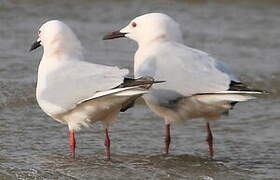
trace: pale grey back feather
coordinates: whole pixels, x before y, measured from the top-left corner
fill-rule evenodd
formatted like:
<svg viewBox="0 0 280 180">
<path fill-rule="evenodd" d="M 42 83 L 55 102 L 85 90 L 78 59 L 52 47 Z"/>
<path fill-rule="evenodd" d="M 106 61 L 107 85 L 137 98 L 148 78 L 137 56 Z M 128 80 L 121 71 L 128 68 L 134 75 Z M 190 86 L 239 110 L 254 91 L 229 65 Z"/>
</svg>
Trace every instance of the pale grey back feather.
<svg viewBox="0 0 280 180">
<path fill-rule="evenodd" d="M 40 94 L 40 99 L 50 102 L 55 105 L 60 107 L 66 111 L 72 108 L 79 102 L 92 96 L 96 92 L 110 89 L 120 85 L 123 81 L 124 76 L 128 74 L 128 69 L 120 69 L 116 67 L 94 64 L 83 61 L 68 60 L 63 63 L 54 71 L 53 71 L 47 75 L 47 83 L 46 87 Z"/>
<path fill-rule="evenodd" d="M 239 82 L 240 82 L 233 72 L 228 68 L 228 66 L 220 61 L 217 61 L 216 59 L 216 68 L 220 70 L 222 72 L 228 75 L 232 81 Z"/>
<path fill-rule="evenodd" d="M 206 53 L 195 49 L 190 48 L 175 42 L 166 42 L 158 45 L 152 52 L 150 56 L 145 56 L 145 60 L 143 62 L 135 71 L 135 76 L 150 76 L 154 78 L 166 81 L 165 83 L 155 85 L 151 88 L 152 92 L 144 97 L 149 98 L 153 98 L 153 100 L 157 100 L 159 104 L 168 104 L 168 102 L 178 98 L 178 96 L 191 96 L 200 93 L 213 93 L 228 90 L 231 81 L 236 79 L 233 74 L 224 65 L 213 58 Z"/>
</svg>

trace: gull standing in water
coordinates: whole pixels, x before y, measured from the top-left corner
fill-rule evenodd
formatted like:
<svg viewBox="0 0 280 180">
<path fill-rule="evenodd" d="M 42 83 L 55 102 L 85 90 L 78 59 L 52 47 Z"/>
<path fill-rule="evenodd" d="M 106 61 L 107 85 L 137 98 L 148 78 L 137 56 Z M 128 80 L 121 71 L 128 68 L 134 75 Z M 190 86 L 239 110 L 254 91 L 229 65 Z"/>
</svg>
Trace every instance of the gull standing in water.
<svg viewBox="0 0 280 180">
<path fill-rule="evenodd" d="M 125 37 L 135 40 L 138 44 L 138 49 L 135 54 L 134 59 L 134 76 L 150 76 L 157 79 L 164 79 L 166 82 L 153 87 L 150 89 L 149 93 L 143 96 L 148 106 L 157 114 L 165 120 L 166 127 L 165 148 L 165 153 L 169 154 L 169 146 L 171 141 L 170 132 L 170 123 L 195 118 L 204 118 L 206 121 L 207 140 L 209 148 L 209 153 L 212 158 L 213 154 L 213 136 L 210 127 L 210 121 L 220 118 L 222 114 L 227 114 L 230 109 L 238 102 L 253 99 L 251 95 L 264 93 L 262 91 L 249 89 L 245 84 L 241 83 L 227 67 L 206 53 L 202 51 L 188 47 L 184 45 L 181 31 L 177 22 L 167 15 L 159 13 L 150 13 L 135 18 L 125 27 L 119 31 L 116 31 L 103 37 L 104 40 Z"/>
<path fill-rule="evenodd" d="M 38 32 L 38 39 L 31 47 L 30 51 L 43 45 L 44 51 L 43 56 L 39 66 L 36 93 L 38 103 L 45 113 L 60 122 L 68 125 L 70 134 L 69 140 L 72 157 L 75 157 L 75 151 L 76 141 L 74 132 L 78 130 L 83 126 L 88 126 L 97 121 L 102 121 L 105 132 L 105 139 L 106 153 L 109 160 L 110 158 L 110 141 L 108 133 L 108 127 L 116 118 L 119 112 L 129 108 L 134 100 L 145 93 L 147 93 L 147 89 L 154 83 L 153 79 L 149 77 L 134 79 L 124 78 L 128 73 L 128 69 L 121 69 L 114 67 L 90 63 L 83 61 L 82 48 L 80 42 L 70 28 L 62 22 L 57 20 L 51 20 L 42 25 Z"/>
</svg>

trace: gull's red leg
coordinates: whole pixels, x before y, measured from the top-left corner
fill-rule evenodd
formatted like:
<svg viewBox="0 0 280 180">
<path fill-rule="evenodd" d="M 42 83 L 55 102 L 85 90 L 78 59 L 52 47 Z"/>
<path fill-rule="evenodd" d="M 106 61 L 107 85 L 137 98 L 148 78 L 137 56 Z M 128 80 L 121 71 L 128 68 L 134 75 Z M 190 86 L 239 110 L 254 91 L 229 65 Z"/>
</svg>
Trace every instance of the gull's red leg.
<svg viewBox="0 0 280 180">
<path fill-rule="evenodd" d="M 106 128 L 105 131 L 105 140 L 104 144 L 106 148 L 106 151 L 107 159 L 110 160 L 110 140 L 108 132 L 108 128 Z"/>
<path fill-rule="evenodd" d="M 206 127 L 207 135 L 206 140 L 208 144 L 209 152 L 210 157 L 212 158 L 214 154 L 213 147 L 213 137 L 210 127 L 210 123 L 208 122 L 206 123 Z"/>
<path fill-rule="evenodd" d="M 166 127 L 165 141 L 165 154 L 168 155 L 169 153 L 169 146 L 171 141 L 170 130 L 170 124 L 166 124 L 165 129 Z"/>
<path fill-rule="evenodd" d="M 71 155 L 74 159 L 75 155 L 75 151 L 76 143 L 74 130 L 70 130 L 69 133 L 69 142 L 71 153 Z"/>
</svg>

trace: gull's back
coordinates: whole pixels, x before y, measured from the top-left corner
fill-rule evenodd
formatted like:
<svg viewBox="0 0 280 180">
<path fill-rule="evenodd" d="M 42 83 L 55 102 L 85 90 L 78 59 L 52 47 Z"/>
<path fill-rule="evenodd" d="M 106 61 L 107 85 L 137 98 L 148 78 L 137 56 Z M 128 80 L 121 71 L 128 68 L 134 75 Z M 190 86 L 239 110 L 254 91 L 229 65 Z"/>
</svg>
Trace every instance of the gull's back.
<svg viewBox="0 0 280 180">
<path fill-rule="evenodd" d="M 76 106 L 77 103 L 85 99 L 92 97 L 96 92 L 111 89 L 117 86 L 123 82 L 123 77 L 129 72 L 124 69 L 122 70 L 116 67 L 105 66 L 96 64 L 89 63 L 82 61 L 76 61 L 66 60 L 62 60 L 53 71 L 47 73 L 41 76 L 43 78 L 38 79 L 37 94 L 37 98 L 40 105 L 44 107 L 48 114 L 57 114 L 62 113 Z M 40 75 L 40 69 L 39 72 Z"/>
<path fill-rule="evenodd" d="M 195 49 L 190 48 L 176 42 L 166 42 L 158 44 L 153 47 L 150 47 L 142 52 L 138 52 L 135 61 L 142 62 L 135 67 L 135 75 L 142 76 L 148 75 L 156 78 L 165 80 L 166 83 L 159 84 L 153 87 L 152 90 L 159 89 L 173 91 L 184 96 L 189 96 L 200 93 L 214 93 L 227 90 L 232 79 L 234 79 L 234 76 L 224 65 L 213 58 L 206 53 Z"/>
<path fill-rule="evenodd" d="M 237 91 L 230 91 L 231 85 L 240 83 L 229 69 L 222 63 L 216 60 L 204 52 L 194 49 L 188 47 L 176 42 L 163 42 L 165 43 L 160 43 L 138 52 L 135 57 L 136 64 L 135 69 L 135 76 L 150 76 L 156 79 L 160 79 L 165 81 L 165 83 L 155 85 L 150 89 L 149 93 L 143 96 L 148 105 L 158 114 L 164 117 L 168 122 L 201 117 L 208 119 L 216 119 L 229 110 L 235 102 L 248 100 L 254 98 L 247 94 L 260 94 L 260 91 L 254 91 L 248 90 L 251 92 Z"/>
</svg>

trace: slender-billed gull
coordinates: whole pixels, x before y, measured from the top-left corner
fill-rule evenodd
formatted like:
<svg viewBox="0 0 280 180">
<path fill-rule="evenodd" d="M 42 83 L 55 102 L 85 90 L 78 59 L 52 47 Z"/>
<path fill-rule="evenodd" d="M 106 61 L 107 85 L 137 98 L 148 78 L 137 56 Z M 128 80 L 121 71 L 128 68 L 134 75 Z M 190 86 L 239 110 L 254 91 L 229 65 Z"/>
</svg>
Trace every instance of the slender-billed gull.
<svg viewBox="0 0 280 180">
<path fill-rule="evenodd" d="M 108 133 L 108 127 L 116 118 L 119 112 L 128 108 L 135 99 L 147 92 L 147 90 L 153 83 L 153 79 L 148 77 L 134 79 L 124 78 L 128 73 L 128 69 L 121 69 L 114 67 L 90 63 L 83 61 L 82 48 L 80 42 L 70 28 L 62 22 L 57 20 L 51 20 L 42 25 L 38 32 L 38 38 L 29 51 L 36 49 L 42 45 L 44 49 L 43 56 L 39 66 L 36 93 L 37 100 L 39 105 L 43 111 L 56 120 L 60 122 L 68 125 L 70 134 L 69 138 L 70 142 L 71 155 L 75 157 L 75 150 L 76 142 L 74 132 L 78 130 L 83 126 L 88 126 L 97 121 L 102 121 L 105 132 L 105 143 L 107 157 L 110 158 L 110 141 Z"/>
<path fill-rule="evenodd" d="M 264 93 L 262 91 L 249 89 L 245 84 L 241 83 L 227 67 L 206 53 L 202 51 L 188 47 L 184 45 L 181 31 L 177 22 L 165 14 L 157 13 L 150 13 L 135 18 L 125 27 L 119 31 L 116 31 L 103 37 L 104 40 L 125 37 L 135 40 L 138 44 L 138 49 L 135 54 L 134 59 L 134 72 L 135 76 L 149 76 L 156 78 L 164 79 L 166 82 L 150 88 L 149 94 L 143 96 L 147 104 L 153 111 L 164 119 L 166 126 L 165 153 L 169 154 L 170 136 L 170 122 L 196 118 L 203 118 L 206 120 L 207 140 L 209 148 L 209 153 L 212 158 L 213 154 L 213 138 L 209 122 L 218 118 L 222 115 L 227 113 L 237 102 L 255 98 L 249 95 Z"/>
</svg>

